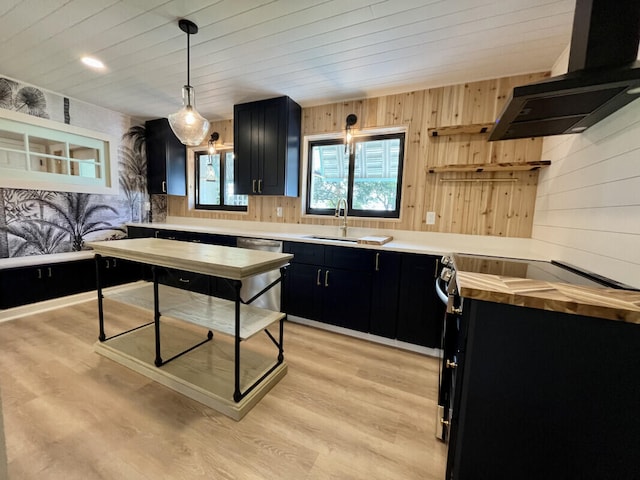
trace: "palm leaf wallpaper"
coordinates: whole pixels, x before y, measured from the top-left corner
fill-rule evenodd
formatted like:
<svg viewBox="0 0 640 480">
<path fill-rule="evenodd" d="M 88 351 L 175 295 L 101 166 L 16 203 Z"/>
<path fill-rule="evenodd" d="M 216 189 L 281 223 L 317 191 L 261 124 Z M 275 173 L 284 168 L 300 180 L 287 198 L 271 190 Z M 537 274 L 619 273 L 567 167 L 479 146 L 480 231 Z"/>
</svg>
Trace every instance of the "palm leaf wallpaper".
<svg viewBox="0 0 640 480">
<path fill-rule="evenodd" d="M 121 140 L 118 146 L 119 196 L 107 195 L 0 188 L 0 258 L 79 251 L 85 248 L 85 242 L 91 240 L 115 239 L 126 236 L 125 222 L 147 220 L 147 211 L 145 207 L 149 202 L 147 191 L 147 164 L 145 150 L 145 126 L 129 126 L 130 121 L 112 122 L 104 118 L 99 108 L 70 100 L 70 121 L 73 125 L 74 115 L 84 121 L 88 118 L 94 119 L 95 125 L 77 125 L 96 130 L 102 130 L 112 134 L 117 130 Z M 65 118 L 62 108 L 65 98 L 6 78 L 0 77 L 0 107 L 58 121 Z"/>
</svg>

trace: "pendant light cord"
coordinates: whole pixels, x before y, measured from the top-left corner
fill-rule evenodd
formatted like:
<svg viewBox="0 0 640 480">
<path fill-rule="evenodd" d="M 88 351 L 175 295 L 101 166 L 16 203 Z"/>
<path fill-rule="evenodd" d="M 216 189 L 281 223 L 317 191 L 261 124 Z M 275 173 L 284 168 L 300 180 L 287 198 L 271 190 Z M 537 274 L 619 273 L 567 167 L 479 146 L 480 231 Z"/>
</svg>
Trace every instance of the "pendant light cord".
<svg viewBox="0 0 640 480">
<path fill-rule="evenodd" d="M 187 86 L 190 86 L 190 35 L 187 31 Z"/>
</svg>

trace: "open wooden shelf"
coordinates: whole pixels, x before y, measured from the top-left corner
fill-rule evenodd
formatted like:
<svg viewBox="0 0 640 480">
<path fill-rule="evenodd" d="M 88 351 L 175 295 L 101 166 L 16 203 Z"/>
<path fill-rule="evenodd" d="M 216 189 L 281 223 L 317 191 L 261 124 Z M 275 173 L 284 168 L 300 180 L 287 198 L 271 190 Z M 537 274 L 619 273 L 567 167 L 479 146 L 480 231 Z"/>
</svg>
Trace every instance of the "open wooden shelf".
<svg viewBox="0 0 640 480">
<path fill-rule="evenodd" d="M 447 136 L 465 134 L 478 134 L 489 133 L 493 127 L 495 123 L 484 123 L 480 124 L 475 124 L 461 125 L 437 127 L 427 129 L 428 135 L 433 137 L 442 136 Z"/>
<path fill-rule="evenodd" d="M 444 172 L 453 173 L 457 172 L 462 173 L 469 172 L 473 172 L 526 171 L 535 170 L 549 166 L 552 162 L 548 160 L 539 160 L 541 161 L 519 162 L 492 163 L 476 164 L 452 164 L 440 166 L 428 167 L 427 168 L 428 173 L 440 173 Z"/>
<path fill-rule="evenodd" d="M 235 302 L 159 284 L 159 291 L 160 309 L 163 316 L 181 320 L 232 336 L 235 335 Z M 239 335 L 242 341 L 249 338 L 285 316 L 285 314 L 249 305 L 240 304 L 240 311 L 241 318 Z M 153 312 L 154 308 L 153 284 L 149 283 L 135 288 L 110 294 L 104 294 L 106 298 L 138 307 Z"/>
</svg>

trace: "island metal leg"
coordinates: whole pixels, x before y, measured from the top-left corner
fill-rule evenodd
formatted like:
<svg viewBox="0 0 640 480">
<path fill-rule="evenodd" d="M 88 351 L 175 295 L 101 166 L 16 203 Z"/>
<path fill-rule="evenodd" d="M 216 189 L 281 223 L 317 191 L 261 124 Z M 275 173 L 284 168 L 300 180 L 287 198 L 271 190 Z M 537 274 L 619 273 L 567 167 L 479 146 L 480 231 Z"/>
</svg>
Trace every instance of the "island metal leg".
<svg viewBox="0 0 640 480">
<path fill-rule="evenodd" d="M 101 264 L 102 256 L 98 254 L 95 254 L 96 276 L 96 285 L 98 300 L 99 327 L 99 341 L 104 342 L 106 338 L 105 334 L 104 323 L 103 296 L 102 292 L 101 269 Z"/>
<path fill-rule="evenodd" d="M 243 395 L 240 390 L 240 305 L 241 301 L 240 296 L 240 291 L 242 284 L 242 282 L 235 280 L 233 284 L 235 291 L 235 349 L 234 382 L 234 391 L 233 398 L 235 402 L 239 402 L 242 399 Z"/>
<path fill-rule="evenodd" d="M 154 322 L 146 323 L 111 336 L 107 338 L 105 333 L 104 318 L 104 311 L 103 300 L 104 298 L 102 286 L 102 267 L 104 258 L 99 254 L 95 254 L 96 272 L 96 285 L 98 304 L 99 330 L 99 341 L 102 342 L 131 332 L 145 327 Z M 106 262 L 108 263 L 109 259 L 107 257 Z"/>
<path fill-rule="evenodd" d="M 161 315 L 159 310 L 158 279 L 157 268 L 154 264 L 151 268 L 152 272 L 153 286 L 154 308 L 154 317 L 155 339 L 155 349 L 156 357 L 154 362 L 156 366 L 160 367 L 163 363 L 161 356 L 160 337 L 160 317 Z"/>
<path fill-rule="evenodd" d="M 232 284 L 236 292 L 235 309 L 235 364 L 234 368 L 235 386 L 233 398 L 236 403 L 241 400 L 270 375 L 283 363 L 284 357 L 283 349 L 284 323 L 286 316 L 279 321 L 279 338 L 276 340 L 266 327 L 264 331 L 278 349 L 278 353 L 277 362 L 250 386 L 243 392 L 240 389 L 240 344 L 241 340 L 240 333 L 240 303 L 250 304 L 257 298 L 277 284 L 281 283 L 286 274 L 286 266 L 280 269 L 281 276 L 245 303 L 240 296 L 241 281 L 233 281 Z"/>
</svg>

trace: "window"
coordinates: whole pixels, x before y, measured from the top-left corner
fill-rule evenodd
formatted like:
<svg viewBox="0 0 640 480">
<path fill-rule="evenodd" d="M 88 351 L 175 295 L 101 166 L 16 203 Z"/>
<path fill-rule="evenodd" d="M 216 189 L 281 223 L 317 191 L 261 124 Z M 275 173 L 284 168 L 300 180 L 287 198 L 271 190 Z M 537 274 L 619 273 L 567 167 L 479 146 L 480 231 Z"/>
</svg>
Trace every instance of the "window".
<svg viewBox="0 0 640 480">
<path fill-rule="evenodd" d="M 382 135 L 359 136 L 354 139 L 353 153 L 345 152 L 345 146 L 342 139 L 309 141 L 307 204 L 306 213 L 310 214 L 333 215 L 338 201 L 343 197 L 347 200 L 349 216 L 399 218 L 405 133 L 403 132 Z"/>
<path fill-rule="evenodd" d="M 195 175 L 196 179 L 195 204 L 195 209 L 241 211 L 247 211 L 248 195 L 234 194 L 234 154 L 230 151 L 220 151 L 210 156 L 207 152 L 195 152 Z"/>
<path fill-rule="evenodd" d="M 112 152 L 109 145 L 116 145 L 111 138 L 103 134 L 16 112 L 0 109 L 0 187 L 36 189 L 58 191 L 117 194 L 117 170 L 110 169 Z"/>
</svg>

